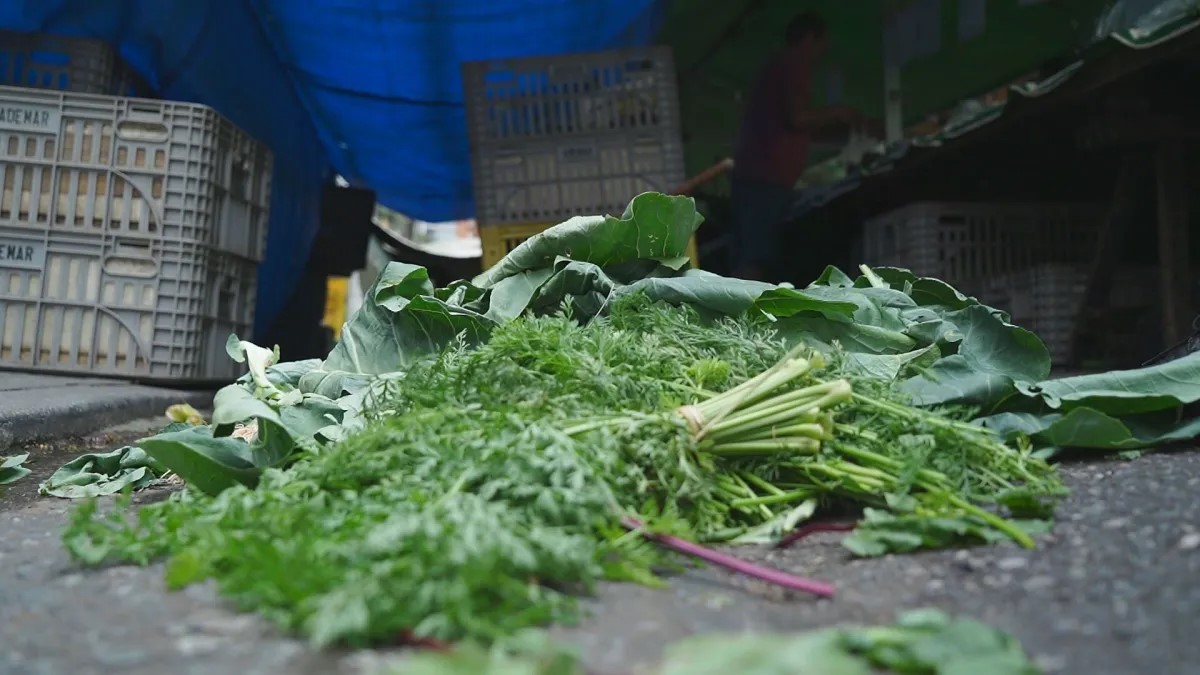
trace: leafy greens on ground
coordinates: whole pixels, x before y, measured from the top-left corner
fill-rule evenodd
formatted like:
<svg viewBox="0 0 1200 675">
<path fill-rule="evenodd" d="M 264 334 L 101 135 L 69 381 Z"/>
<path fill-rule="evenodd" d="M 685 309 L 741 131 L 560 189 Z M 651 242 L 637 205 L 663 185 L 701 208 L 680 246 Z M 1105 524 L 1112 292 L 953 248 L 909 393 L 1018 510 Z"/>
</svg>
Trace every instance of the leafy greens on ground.
<svg viewBox="0 0 1200 675">
<path fill-rule="evenodd" d="M 935 673 L 972 673 L 978 675 L 1036 675 L 1040 670 L 1009 635 L 977 622 L 926 609 L 902 613 L 892 626 L 841 626 L 798 634 L 700 635 L 667 646 L 662 662 L 650 672 L 660 675 L 726 675 L 772 675 L 786 672 L 795 675 L 929 675 Z M 582 675 L 586 672 L 577 654 L 549 641 L 541 634 L 524 633 L 505 644 L 487 648 L 474 644 L 460 645 L 447 652 L 427 652 L 407 659 L 392 672 L 419 675 Z"/>
<path fill-rule="evenodd" d="M 11 484 L 31 473 L 29 469 L 22 465 L 29 459 L 29 453 L 23 453 L 18 455 L 0 457 L 0 486 Z"/>
<path fill-rule="evenodd" d="M 321 643 L 387 640 L 399 633 L 492 641 L 524 628 L 575 617 L 575 598 L 606 578 L 658 583 L 655 571 L 674 560 L 637 535 L 650 532 L 709 542 L 772 542 L 828 506 L 851 504 L 867 511 L 845 545 L 858 556 L 1009 539 L 1030 547 L 1064 491 L 1053 470 L 1033 450 L 1065 444 L 1126 451 L 1146 438 L 1188 438 L 1195 424 L 1170 417 L 1199 396 L 1192 356 L 1163 368 L 1049 382 L 1049 355 L 1037 337 L 946 284 L 893 269 L 867 269 L 854 279 L 833 268 L 805 289 L 729 279 L 687 268 L 683 248 L 701 220 L 691 199 L 646 193 L 633 201 L 622 217 L 576 218 L 532 238 L 479 278 L 436 289 L 423 268 L 395 262 L 384 270 L 326 360 L 279 364 L 279 353 L 231 337 L 229 355 L 247 364 L 248 375 L 217 393 L 212 423 L 145 439 L 138 446 L 159 465 L 181 476 L 191 488 L 130 517 L 84 504 L 64 538 L 73 555 L 87 562 L 166 559 L 172 586 L 214 577 L 226 594 Z"/>
</svg>

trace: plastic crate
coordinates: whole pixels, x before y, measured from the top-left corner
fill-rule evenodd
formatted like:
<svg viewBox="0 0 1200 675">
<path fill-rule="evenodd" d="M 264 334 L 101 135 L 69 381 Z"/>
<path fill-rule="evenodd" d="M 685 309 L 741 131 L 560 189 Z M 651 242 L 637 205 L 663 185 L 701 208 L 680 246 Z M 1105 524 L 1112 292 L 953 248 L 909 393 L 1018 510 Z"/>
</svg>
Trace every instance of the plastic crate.
<svg viewBox="0 0 1200 675">
<path fill-rule="evenodd" d="M 668 192 L 683 181 L 683 154 L 677 140 L 659 136 L 615 137 L 575 137 L 559 142 L 547 142 L 484 150 L 477 153 L 474 184 L 477 220 L 484 225 L 538 222 L 560 222 L 574 216 L 588 214 L 621 214 L 633 197 L 645 192 Z"/>
<path fill-rule="evenodd" d="M 921 202 L 910 205 L 865 222 L 863 234 L 863 257 L 869 265 L 904 267 L 919 275 L 938 278 L 973 292 L 978 290 L 977 282 L 1044 263 L 1080 263 L 1091 259 L 1097 230 L 1105 216 L 1105 206 L 1094 204 L 1053 203 L 1025 204 L 957 203 Z"/>
<path fill-rule="evenodd" d="M 463 64 L 464 93 L 471 150 L 477 221 L 484 225 L 556 222 L 581 214 L 620 214 L 633 196 L 648 191 L 668 192 L 686 179 L 673 60 L 669 48 L 654 47 L 628 50 Z"/>
<path fill-rule="evenodd" d="M 483 226 L 479 228 L 482 252 L 482 267 L 485 271 L 493 266 L 524 241 L 550 227 L 556 223 L 536 223 L 534 224 L 502 225 Z M 699 266 L 695 236 L 693 235 L 688 244 L 686 254 L 692 261 L 693 266 Z"/>
<path fill-rule="evenodd" d="M 265 244 L 269 201 L 271 156 L 267 150 L 210 109 L 197 105 L 0 87 L 0 369 L 20 369 L 171 381 L 228 381 L 242 371 L 224 352 L 230 332 L 249 337 L 254 321 L 258 264 Z"/>
<path fill-rule="evenodd" d="M 1080 265 L 1058 264 L 1050 263 L 995 277 L 985 285 L 979 295 L 980 301 L 1009 313 L 1014 324 L 1029 330 L 1039 337 L 1047 347 L 1054 365 L 1073 365 L 1075 357 L 1073 341 L 1076 326 L 1080 316 L 1087 282 L 1086 268 Z"/>
<path fill-rule="evenodd" d="M 163 240 L 130 239 L 118 235 L 38 232 L 0 226 L 0 368 L 113 376 L 150 381 L 230 381 L 244 369 L 227 356 L 224 346 L 230 333 L 247 336 L 253 325 L 257 264 L 200 244 Z"/>
<path fill-rule="evenodd" d="M 0 85 L 18 87 L 59 90 L 80 93 L 105 94 L 127 96 L 148 96 L 150 92 L 147 84 L 125 63 L 108 43 L 97 39 L 59 36 L 31 33 L 0 31 Z"/>
<path fill-rule="evenodd" d="M 516 141 L 543 140 L 574 134 L 621 133 L 655 131 L 679 133 L 680 117 L 673 57 L 670 49 L 665 47 L 646 47 L 612 51 L 488 61 L 467 62 L 461 66 L 470 142 L 475 146 Z"/>
<path fill-rule="evenodd" d="M 257 262 L 263 258 L 268 223 L 272 161 L 271 152 L 211 109 L 202 105 L 0 87 L 0 227 L 67 233 L 105 233 L 135 239 L 204 244 Z"/>
</svg>

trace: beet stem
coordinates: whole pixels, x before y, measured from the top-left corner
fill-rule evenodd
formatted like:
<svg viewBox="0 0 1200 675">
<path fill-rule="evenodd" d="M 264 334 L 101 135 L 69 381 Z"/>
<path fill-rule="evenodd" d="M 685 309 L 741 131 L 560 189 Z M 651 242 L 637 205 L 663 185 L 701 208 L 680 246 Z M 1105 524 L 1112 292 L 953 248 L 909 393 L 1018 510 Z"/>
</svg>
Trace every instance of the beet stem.
<svg viewBox="0 0 1200 675">
<path fill-rule="evenodd" d="M 833 586 L 825 583 L 800 577 L 777 570 L 768 568 L 668 535 L 654 533 L 642 530 L 642 536 L 677 552 L 694 557 L 756 579 L 790 589 L 808 593 L 822 597 L 831 597 L 835 594 Z M 632 530 L 641 530 L 645 525 L 633 517 L 624 517 L 623 522 L 624 526 Z"/>
<path fill-rule="evenodd" d="M 855 530 L 855 524 L 851 523 L 811 523 L 802 526 L 786 536 L 776 543 L 774 548 L 779 549 L 787 548 L 812 534 L 823 532 L 846 532 Z"/>
</svg>

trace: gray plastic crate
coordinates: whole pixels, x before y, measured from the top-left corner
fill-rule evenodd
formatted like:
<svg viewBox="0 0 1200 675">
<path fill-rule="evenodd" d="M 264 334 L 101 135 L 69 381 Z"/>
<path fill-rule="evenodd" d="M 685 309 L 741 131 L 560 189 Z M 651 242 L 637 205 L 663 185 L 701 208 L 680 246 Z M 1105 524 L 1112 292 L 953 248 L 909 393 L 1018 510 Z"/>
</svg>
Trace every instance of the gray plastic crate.
<svg viewBox="0 0 1200 675">
<path fill-rule="evenodd" d="M 1105 217 L 1105 206 L 1096 204 L 1052 203 L 1016 204 L 923 202 L 912 204 L 865 222 L 863 234 L 863 258 L 870 265 L 904 267 L 919 275 L 939 278 L 973 292 L 972 284 L 1003 274 L 1020 271 L 1041 263 L 1075 263 L 1090 260 L 1094 249 L 1095 233 Z"/>
<path fill-rule="evenodd" d="M 108 43 L 98 39 L 58 36 L 35 33 L 0 31 L 0 85 L 18 87 L 59 90 L 80 93 L 105 94 L 127 96 L 150 96 L 149 86 L 125 63 Z"/>
<path fill-rule="evenodd" d="M 979 294 L 980 301 L 1010 313 L 1013 323 L 1032 332 L 1041 339 L 1049 351 L 1052 363 L 1057 366 L 1074 365 L 1075 357 L 1072 342 L 1081 311 L 1087 280 L 1086 268 L 1081 265 L 1047 263 L 1023 270 L 1000 275 L 988 281 Z"/>
<path fill-rule="evenodd" d="M 462 67 L 465 106 L 472 146 L 504 142 L 556 138 L 566 135 L 624 132 L 667 131 L 679 133 L 680 121 L 677 87 L 671 49 L 664 47 L 646 47 L 611 51 L 464 63 Z"/>
<path fill-rule="evenodd" d="M 270 187 L 271 153 L 205 106 L 0 87 L 0 368 L 117 376 L 143 380 L 188 381 L 228 381 L 243 370 L 226 355 L 224 346 L 231 331 L 247 337 L 253 327 L 258 265 L 265 245 Z"/>
<path fill-rule="evenodd" d="M 552 223 L 580 214 L 621 213 L 632 197 L 645 191 L 668 191 L 685 179 L 677 88 L 671 51 L 667 48 L 653 47 L 605 52 L 470 63 L 463 65 L 464 94 L 472 157 L 476 218 L 482 226 L 501 224 Z"/>
<path fill-rule="evenodd" d="M 108 234 L 43 232 L 0 226 L 0 369 L 26 369 L 49 372 L 115 376 L 148 381 L 229 381 L 244 371 L 224 351 L 229 333 L 247 336 L 253 325 L 257 266 L 253 261 L 192 243 L 124 237 Z"/>
<path fill-rule="evenodd" d="M 211 109 L 202 105 L 0 87 L 0 226 L 63 233 L 104 233 L 131 238 L 204 244 L 255 261 L 262 260 L 266 240 L 272 164 L 271 152 Z"/>
<path fill-rule="evenodd" d="M 481 226 L 520 223 L 556 223 L 576 215 L 621 214 L 633 196 L 649 191 L 667 192 L 683 181 L 683 160 L 679 140 L 656 135 L 639 135 L 628 137 L 603 135 L 594 137 L 573 137 L 569 141 L 532 143 L 479 154 L 475 176 L 476 214 Z"/>
</svg>

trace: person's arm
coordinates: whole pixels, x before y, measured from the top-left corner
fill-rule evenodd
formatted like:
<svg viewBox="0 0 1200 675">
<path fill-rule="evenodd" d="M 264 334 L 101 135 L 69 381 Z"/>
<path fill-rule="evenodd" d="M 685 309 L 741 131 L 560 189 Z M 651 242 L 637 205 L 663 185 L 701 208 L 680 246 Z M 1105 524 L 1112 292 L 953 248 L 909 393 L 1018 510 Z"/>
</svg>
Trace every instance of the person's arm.
<svg viewBox="0 0 1200 675">
<path fill-rule="evenodd" d="M 862 116 L 855 109 L 847 107 L 828 107 L 812 109 L 792 101 L 789 112 L 789 119 L 793 130 L 817 134 L 836 130 L 840 131 L 853 126 L 861 120 Z"/>
<path fill-rule="evenodd" d="M 818 133 L 849 128 L 862 121 L 862 115 L 855 109 L 843 106 L 836 106 L 817 108 L 811 108 L 808 104 L 810 92 L 806 82 L 802 82 L 803 86 L 791 86 L 785 99 L 788 105 L 787 118 L 792 128 L 797 132 Z"/>
</svg>

